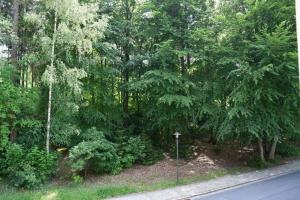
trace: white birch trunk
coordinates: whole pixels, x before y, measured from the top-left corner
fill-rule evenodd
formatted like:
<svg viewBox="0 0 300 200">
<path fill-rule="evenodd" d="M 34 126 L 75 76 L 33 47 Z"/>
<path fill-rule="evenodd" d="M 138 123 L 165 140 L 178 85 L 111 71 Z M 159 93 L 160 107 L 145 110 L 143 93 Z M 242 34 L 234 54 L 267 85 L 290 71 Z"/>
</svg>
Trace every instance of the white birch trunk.
<svg viewBox="0 0 300 200">
<path fill-rule="evenodd" d="M 53 78 L 54 66 L 55 52 L 55 48 L 57 25 L 57 15 L 56 4 L 56 0 L 55 1 L 55 5 L 54 10 L 55 8 L 54 23 L 54 29 L 52 41 L 51 54 L 51 61 L 50 68 L 49 73 L 50 71 L 50 75 L 49 80 L 50 78 L 49 85 L 48 104 L 47 122 L 46 143 L 46 150 L 48 154 L 50 150 L 50 136 L 51 118 L 52 99 L 52 92 Z"/>
</svg>

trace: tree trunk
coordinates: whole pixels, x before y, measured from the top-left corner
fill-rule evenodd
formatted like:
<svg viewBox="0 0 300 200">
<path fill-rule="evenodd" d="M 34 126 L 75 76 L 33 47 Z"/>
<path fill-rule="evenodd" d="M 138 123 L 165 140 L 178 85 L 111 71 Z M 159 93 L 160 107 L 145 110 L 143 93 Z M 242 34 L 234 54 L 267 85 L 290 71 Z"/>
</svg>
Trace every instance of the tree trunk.
<svg viewBox="0 0 300 200">
<path fill-rule="evenodd" d="M 125 128 L 128 127 L 128 107 L 129 99 L 129 95 L 128 91 L 127 86 L 123 88 L 122 101 L 123 99 L 123 110 L 125 114 L 124 118 L 123 119 L 123 124 Z M 128 83 L 129 79 L 129 73 L 127 67 L 124 71 L 124 75 L 123 73 L 124 79 L 123 84 L 126 85 Z M 126 57 L 126 63 L 128 63 L 129 59 L 129 54 L 127 54 Z M 128 55 L 128 59 L 127 57 Z"/>
<path fill-rule="evenodd" d="M 262 162 L 265 162 L 264 151 L 263 143 L 262 139 L 258 139 L 258 145 L 260 154 L 260 158 Z"/>
<path fill-rule="evenodd" d="M 18 40 L 19 22 L 19 14 L 20 0 L 14 0 L 13 3 L 13 8 L 12 13 L 13 17 L 13 21 L 12 25 L 13 31 L 12 48 L 11 53 L 11 59 L 12 63 L 16 68 L 18 72 L 18 74 L 14 79 L 14 80 L 16 84 L 20 84 L 19 75 L 20 77 L 20 69 L 19 69 L 17 61 L 18 61 Z"/>
<path fill-rule="evenodd" d="M 278 142 L 278 136 L 275 136 L 269 153 L 269 158 L 270 160 L 274 160 L 275 158 L 276 147 Z"/>
<path fill-rule="evenodd" d="M 56 0 L 55 1 L 55 5 L 54 10 L 55 8 L 54 21 L 54 30 L 53 34 L 51 52 L 51 56 L 50 73 L 49 89 L 48 102 L 48 106 L 47 121 L 47 125 L 46 142 L 46 150 L 48 154 L 50 150 L 50 136 L 51 118 L 52 99 L 52 87 L 54 67 L 55 51 L 56 34 L 57 20 L 57 19 Z"/>
<path fill-rule="evenodd" d="M 32 65 L 30 66 L 31 70 L 31 88 L 35 87 L 34 86 L 34 69 Z"/>
<path fill-rule="evenodd" d="M 185 60 L 183 56 L 181 57 L 180 58 L 181 71 L 182 75 L 185 75 L 186 73 Z"/>
<path fill-rule="evenodd" d="M 12 142 L 16 140 L 17 134 L 15 130 L 13 129 L 12 129 L 9 135 L 10 137 L 10 141 L 12 141 Z"/>
<path fill-rule="evenodd" d="M 187 68 L 189 68 L 191 63 L 191 56 L 188 52 L 187 57 Z"/>
<path fill-rule="evenodd" d="M 123 95 L 123 109 L 126 114 L 128 113 L 128 108 L 129 96 L 127 88 L 124 88 Z M 129 80 L 129 74 L 127 68 L 124 73 L 124 84 L 127 84 Z"/>
</svg>

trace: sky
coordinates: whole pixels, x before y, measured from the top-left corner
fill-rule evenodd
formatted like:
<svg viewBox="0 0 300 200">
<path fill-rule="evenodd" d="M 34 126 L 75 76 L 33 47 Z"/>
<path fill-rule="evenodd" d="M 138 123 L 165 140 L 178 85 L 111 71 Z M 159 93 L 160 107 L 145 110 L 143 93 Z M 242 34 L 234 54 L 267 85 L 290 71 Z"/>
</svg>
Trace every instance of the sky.
<svg viewBox="0 0 300 200">
<path fill-rule="evenodd" d="M 8 56 L 7 51 L 6 53 L 7 47 L 4 45 L 0 45 L 0 58 L 7 58 Z"/>
</svg>

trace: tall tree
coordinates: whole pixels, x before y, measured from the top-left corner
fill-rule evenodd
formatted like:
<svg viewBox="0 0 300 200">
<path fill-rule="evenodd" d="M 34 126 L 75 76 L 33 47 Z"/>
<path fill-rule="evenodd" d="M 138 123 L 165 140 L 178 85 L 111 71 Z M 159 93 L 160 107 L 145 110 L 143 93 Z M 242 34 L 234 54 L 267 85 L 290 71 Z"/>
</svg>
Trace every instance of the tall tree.
<svg viewBox="0 0 300 200">
<path fill-rule="evenodd" d="M 123 109 L 124 114 L 123 121 L 124 127 L 128 127 L 129 123 L 128 121 L 129 109 L 129 92 L 127 87 L 133 67 L 133 61 L 130 59 L 133 57 L 134 45 L 134 38 L 135 30 L 133 19 L 135 13 L 136 7 L 136 0 L 115 0 L 113 1 L 103 1 L 100 6 L 101 13 L 107 14 L 111 16 L 109 23 L 108 29 L 106 33 L 106 41 L 110 42 L 110 43 L 115 45 L 117 53 L 121 62 L 117 68 L 122 72 L 121 81 L 121 98 Z"/>
<path fill-rule="evenodd" d="M 19 24 L 19 16 L 20 0 L 14 0 L 13 3 L 12 11 L 13 19 L 12 25 L 13 33 L 12 46 L 11 55 L 11 59 L 13 64 L 17 69 L 17 71 L 20 71 L 18 65 L 18 54 L 19 44 L 18 40 Z M 19 79 L 17 76 L 16 81 L 16 83 L 20 84 L 19 83 Z M 20 74 L 16 75 L 19 76 Z"/>
<path fill-rule="evenodd" d="M 46 148 L 48 154 L 50 150 L 50 136 L 51 118 L 52 100 L 52 88 L 53 84 L 54 68 L 55 50 L 56 39 L 57 29 L 57 0 L 54 0 L 54 8 L 53 6 L 54 12 L 54 17 L 53 32 L 52 36 L 51 53 L 50 58 L 49 77 L 49 86 L 48 103 L 47 122 L 46 142 Z"/>
</svg>

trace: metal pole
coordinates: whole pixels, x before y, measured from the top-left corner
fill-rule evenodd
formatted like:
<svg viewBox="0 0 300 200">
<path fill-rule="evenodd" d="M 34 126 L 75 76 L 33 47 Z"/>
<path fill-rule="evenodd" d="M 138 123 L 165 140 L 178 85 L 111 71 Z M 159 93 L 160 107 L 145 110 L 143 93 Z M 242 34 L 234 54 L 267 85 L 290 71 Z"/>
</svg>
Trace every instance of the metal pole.
<svg viewBox="0 0 300 200">
<path fill-rule="evenodd" d="M 176 182 L 178 185 L 179 181 L 179 160 L 178 162 L 179 158 L 178 145 L 178 135 L 176 138 L 176 142 L 177 156 L 176 166 L 177 168 L 177 174 L 176 179 L 177 177 Z"/>
<path fill-rule="evenodd" d="M 176 140 L 176 184 L 180 183 L 179 182 L 179 144 L 178 146 L 179 142 L 179 137 L 181 134 L 177 132 L 173 134 L 175 136 Z"/>
</svg>

